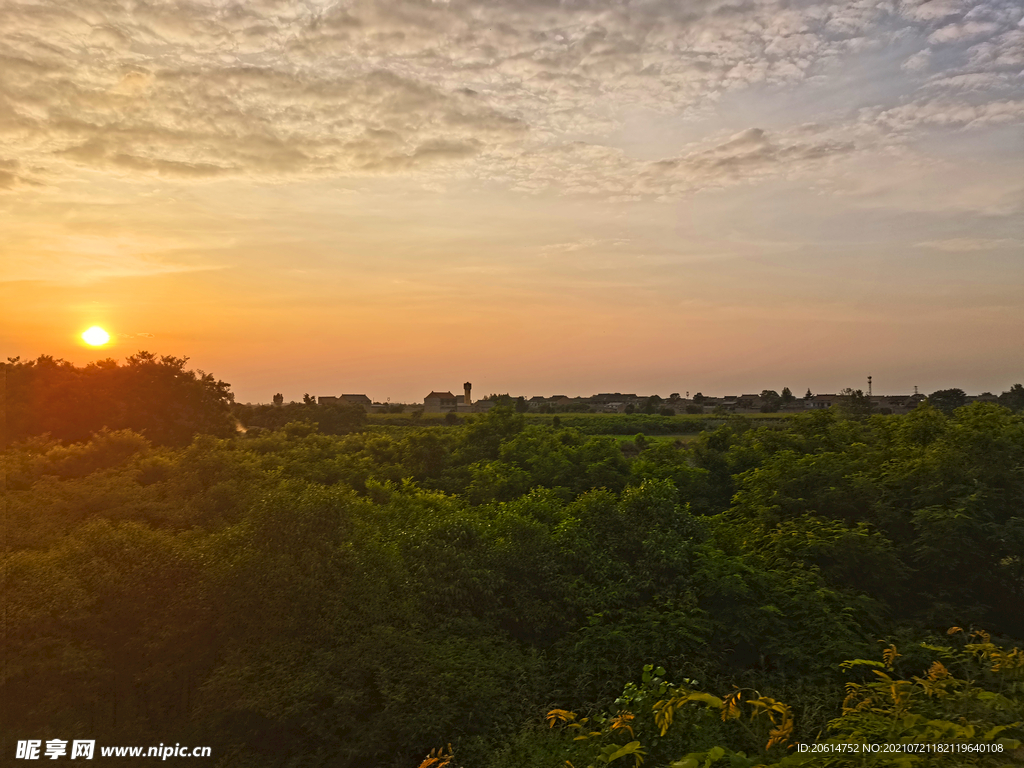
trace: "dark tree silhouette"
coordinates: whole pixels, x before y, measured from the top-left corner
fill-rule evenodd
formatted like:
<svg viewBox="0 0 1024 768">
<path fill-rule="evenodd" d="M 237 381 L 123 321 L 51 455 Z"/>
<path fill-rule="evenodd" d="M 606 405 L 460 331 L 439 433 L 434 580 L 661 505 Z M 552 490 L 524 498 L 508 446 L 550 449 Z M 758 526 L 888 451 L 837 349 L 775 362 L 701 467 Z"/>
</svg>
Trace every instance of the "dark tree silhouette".
<svg viewBox="0 0 1024 768">
<path fill-rule="evenodd" d="M 1024 410 L 1024 385 L 1017 383 L 1012 386 L 1008 391 L 1002 393 L 999 397 L 999 403 L 1017 411 Z"/>
<path fill-rule="evenodd" d="M 7 389 L 7 431 L 4 444 L 47 433 L 64 442 L 81 442 L 105 427 L 114 430 L 129 429 L 142 433 L 155 444 L 180 445 L 188 443 L 196 432 L 224 436 L 235 431 L 229 407 L 233 399 L 229 384 L 215 379 L 211 374 L 186 369 L 188 357 L 158 356 L 141 350 L 120 365 L 113 359 L 100 360 L 79 368 L 65 360 L 43 355 L 34 361 L 22 362 L 17 357 L 4 364 Z"/>
<path fill-rule="evenodd" d="M 928 394 L 927 400 L 929 404 L 945 413 L 950 413 L 954 410 L 967 404 L 967 395 L 962 389 L 956 388 L 937 390 L 929 395 Z"/>
</svg>

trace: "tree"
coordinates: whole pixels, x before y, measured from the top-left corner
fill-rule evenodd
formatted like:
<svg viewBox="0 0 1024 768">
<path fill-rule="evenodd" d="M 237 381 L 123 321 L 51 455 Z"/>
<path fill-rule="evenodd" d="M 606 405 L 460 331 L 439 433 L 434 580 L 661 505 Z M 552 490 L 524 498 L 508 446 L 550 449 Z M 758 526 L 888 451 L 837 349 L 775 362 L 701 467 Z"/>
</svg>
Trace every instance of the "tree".
<svg viewBox="0 0 1024 768">
<path fill-rule="evenodd" d="M 526 400 L 524 396 L 519 396 L 515 402 L 515 408 L 516 412 L 521 413 L 526 413 L 529 409 L 529 404 Z"/>
<path fill-rule="evenodd" d="M 1024 410 L 1024 385 L 1017 383 L 1012 386 L 1008 391 L 1002 393 L 999 397 L 999 403 L 1016 411 Z"/>
<path fill-rule="evenodd" d="M 636 410 L 634 405 L 631 403 L 626 405 L 624 411 L 628 414 L 633 414 Z"/>
<path fill-rule="evenodd" d="M 791 403 L 795 398 L 791 391 L 788 387 L 784 387 L 781 394 L 781 401 L 785 404 Z"/>
<path fill-rule="evenodd" d="M 316 398 L 307 393 L 303 395 L 303 403 L 307 405 L 316 404 Z"/>
<path fill-rule="evenodd" d="M 928 394 L 927 400 L 929 404 L 941 411 L 948 414 L 954 410 L 967 404 L 967 395 L 962 389 L 956 388 L 937 390 L 929 395 Z"/>
<path fill-rule="evenodd" d="M 874 412 L 874 406 L 868 396 L 863 393 L 861 389 L 844 388 L 840 393 L 842 400 L 840 407 L 848 413 L 855 416 L 867 416 Z"/>
<path fill-rule="evenodd" d="M 705 401 L 705 396 L 699 392 L 694 395 L 692 399 L 695 404 L 701 404 Z"/>
<path fill-rule="evenodd" d="M 643 408 L 644 413 L 653 414 L 658 412 L 658 407 L 663 398 L 657 395 L 652 395 L 646 399 L 642 408 Z"/>
<path fill-rule="evenodd" d="M 273 404 L 276 406 L 282 406 L 284 402 L 284 398 L 282 393 L 278 393 L 273 396 Z"/>
<path fill-rule="evenodd" d="M 762 412 L 774 412 L 778 411 L 781 399 L 778 393 L 773 390 L 764 390 L 759 394 L 764 404 L 761 409 Z"/>
<path fill-rule="evenodd" d="M 7 439 L 12 441 L 46 433 L 61 441 L 79 442 L 105 427 L 112 430 L 128 429 L 143 433 L 153 443 L 168 445 L 185 445 L 197 432 L 227 437 L 235 430 L 229 407 L 233 397 L 228 384 L 204 372 L 186 369 L 188 358 L 155 355 L 142 351 L 127 358 L 123 365 L 112 359 L 97 361 L 82 367 L 45 355 L 27 363 L 15 359 L 3 365 L 6 382 Z"/>
<path fill-rule="evenodd" d="M 813 395 L 811 391 L 808 387 L 804 396 L 804 399 L 807 400 L 812 399 Z"/>
</svg>

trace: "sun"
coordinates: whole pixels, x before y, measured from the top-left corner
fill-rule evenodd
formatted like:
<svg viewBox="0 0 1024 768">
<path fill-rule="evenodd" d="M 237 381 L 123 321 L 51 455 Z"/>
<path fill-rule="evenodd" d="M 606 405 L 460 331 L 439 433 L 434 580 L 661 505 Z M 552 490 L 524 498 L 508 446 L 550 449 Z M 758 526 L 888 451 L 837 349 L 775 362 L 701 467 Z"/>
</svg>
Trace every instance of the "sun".
<svg viewBox="0 0 1024 768">
<path fill-rule="evenodd" d="M 110 338 L 109 334 L 103 329 L 97 326 L 94 326 L 82 333 L 82 339 L 88 344 L 92 346 L 101 346 L 107 343 Z"/>
</svg>

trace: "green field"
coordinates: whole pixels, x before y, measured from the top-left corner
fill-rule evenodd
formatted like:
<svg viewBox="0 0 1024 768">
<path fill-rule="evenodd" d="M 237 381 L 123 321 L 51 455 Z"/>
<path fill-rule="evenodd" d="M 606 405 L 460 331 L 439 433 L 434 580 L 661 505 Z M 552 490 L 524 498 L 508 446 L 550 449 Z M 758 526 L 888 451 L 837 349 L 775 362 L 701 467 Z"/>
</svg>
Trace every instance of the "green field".
<svg viewBox="0 0 1024 768">
<path fill-rule="evenodd" d="M 641 433 L 649 437 L 657 435 L 669 437 L 695 434 L 708 429 L 716 429 L 733 419 L 747 421 L 757 426 L 780 425 L 787 419 L 793 418 L 793 414 L 783 413 L 763 414 L 693 415 L 664 416 L 653 414 L 615 414 L 607 413 L 585 414 L 576 413 L 558 414 L 543 414 L 527 413 L 522 415 L 526 423 L 547 426 L 558 426 L 577 429 L 587 435 L 605 435 L 632 436 Z M 370 414 L 367 418 L 367 425 L 371 427 L 411 427 L 448 426 L 446 419 L 447 414 L 423 414 L 417 417 L 408 411 L 404 413 Z M 454 424 L 462 424 L 469 420 L 479 417 L 479 414 L 458 414 Z"/>
</svg>

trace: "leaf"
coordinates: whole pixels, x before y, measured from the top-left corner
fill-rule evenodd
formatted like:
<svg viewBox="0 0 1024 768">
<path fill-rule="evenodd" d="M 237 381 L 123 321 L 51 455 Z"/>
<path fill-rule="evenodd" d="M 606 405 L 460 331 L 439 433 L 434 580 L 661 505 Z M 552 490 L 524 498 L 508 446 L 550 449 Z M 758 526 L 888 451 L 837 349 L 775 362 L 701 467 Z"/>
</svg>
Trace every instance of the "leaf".
<svg viewBox="0 0 1024 768">
<path fill-rule="evenodd" d="M 892 669 L 896 659 L 902 655 L 898 653 L 895 644 L 890 644 L 888 648 L 884 649 L 882 654 L 885 665 L 887 668 Z"/>
<path fill-rule="evenodd" d="M 613 719 L 610 726 L 612 730 L 624 729 L 629 731 L 630 735 L 635 735 L 631 724 L 635 717 L 633 714 L 627 711 L 622 711 Z"/>
<path fill-rule="evenodd" d="M 993 728 L 986 732 L 982 737 L 983 741 L 987 742 L 992 741 L 997 734 L 1007 729 L 1012 726 L 1006 725 L 1001 725 Z"/>
<path fill-rule="evenodd" d="M 632 741 L 613 752 L 607 756 L 607 762 L 611 762 L 625 756 L 631 755 L 635 755 L 639 758 L 638 762 L 642 762 L 642 756 L 646 754 L 641 745 L 641 741 Z"/>
<path fill-rule="evenodd" d="M 695 692 L 687 695 L 685 700 L 702 702 L 710 706 L 716 708 L 721 708 L 723 705 L 723 700 L 720 698 L 711 694 L 703 692 Z"/>
<path fill-rule="evenodd" d="M 886 667 L 883 663 L 876 660 L 862 659 L 854 659 L 842 662 L 840 665 L 842 669 L 850 669 L 856 666 L 871 666 L 881 668 Z"/>
<path fill-rule="evenodd" d="M 546 717 L 549 727 L 553 728 L 555 724 L 560 722 L 564 723 L 573 722 L 576 718 L 576 714 L 567 710 L 559 709 L 553 709 L 547 713 Z"/>
<path fill-rule="evenodd" d="M 740 705 L 742 694 L 742 690 L 737 690 L 726 696 L 722 703 L 722 707 L 721 720 L 738 719 L 741 715 Z"/>
</svg>

